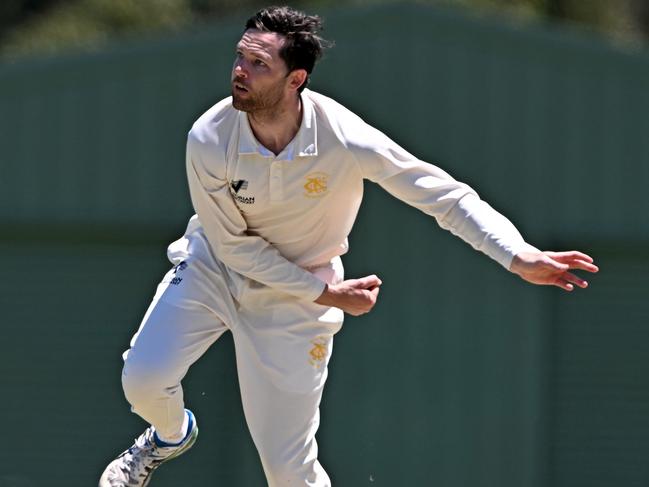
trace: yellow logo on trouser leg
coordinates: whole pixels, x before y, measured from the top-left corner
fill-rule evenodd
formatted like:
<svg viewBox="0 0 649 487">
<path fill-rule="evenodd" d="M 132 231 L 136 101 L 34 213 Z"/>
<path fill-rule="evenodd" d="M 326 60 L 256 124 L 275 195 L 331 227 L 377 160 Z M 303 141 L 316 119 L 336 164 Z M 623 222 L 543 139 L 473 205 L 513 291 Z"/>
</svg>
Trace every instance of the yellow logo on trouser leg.
<svg viewBox="0 0 649 487">
<path fill-rule="evenodd" d="M 326 360 L 328 352 L 327 345 L 327 338 L 320 336 L 312 340 L 313 348 L 309 352 L 310 358 L 309 363 L 315 367 L 319 366 Z"/>
</svg>

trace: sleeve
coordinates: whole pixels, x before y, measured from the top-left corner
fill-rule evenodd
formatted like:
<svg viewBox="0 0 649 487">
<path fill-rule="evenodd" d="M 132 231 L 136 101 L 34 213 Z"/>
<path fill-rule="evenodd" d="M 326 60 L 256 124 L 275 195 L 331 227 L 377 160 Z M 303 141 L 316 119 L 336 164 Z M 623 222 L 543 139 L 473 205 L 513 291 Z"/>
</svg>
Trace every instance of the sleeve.
<svg viewBox="0 0 649 487">
<path fill-rule="evenodd" d="M 193 206 L 215 255 L 230 268 L 251 279 L 302 299 L 313 301 L 319 297 L 324 290 L 326 284 L 314 275 L 286 259 L 271 244 L 261 237 L 247 234 L 247 225 L 230 192 L 227 180 L 209 171 L 204 164 L 197 146 L 200 142 L 196 141 L 190 132 L 188 139 L 186 158 L 189 188 Z"/>
<path fill-rule="evenodd" d="M 456 180 L 443 170 L 431 164 L 419 160 L 379 131 L 366 125 L 364 132 L 364 142 L 356 145 L 353 149 L 364 177 L 377 183 L 395 197 L 435 218 L 439 225 L 465 241 L 475 249 L 484 253 L 509 270 L 513 257 L 520 252 L 540 252 L 536 248 L 526 243 L 522 236 L 510 221 L 481 199 L 471 187 Z"/>
</svg>

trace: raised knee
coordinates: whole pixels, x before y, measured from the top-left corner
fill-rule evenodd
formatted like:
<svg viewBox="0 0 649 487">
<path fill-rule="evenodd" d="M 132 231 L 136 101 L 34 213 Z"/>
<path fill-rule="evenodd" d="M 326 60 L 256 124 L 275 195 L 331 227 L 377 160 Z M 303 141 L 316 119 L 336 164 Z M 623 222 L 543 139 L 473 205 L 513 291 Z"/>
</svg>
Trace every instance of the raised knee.
<svg viewBox="0 0 649 487">
<path fill-rule="evenodd" d="M 129 403 L 134 406 L 139 403 L 148 401 L 157 398 L 174 395 L 180 387 L 179 381 L 176 381 L 170 372 L 166 367 L 162 367 L 157 364 L 132 360 L 127 358 L 124 365 L 121 378 L 123 390 L 126 398 Z"/>
</svg>

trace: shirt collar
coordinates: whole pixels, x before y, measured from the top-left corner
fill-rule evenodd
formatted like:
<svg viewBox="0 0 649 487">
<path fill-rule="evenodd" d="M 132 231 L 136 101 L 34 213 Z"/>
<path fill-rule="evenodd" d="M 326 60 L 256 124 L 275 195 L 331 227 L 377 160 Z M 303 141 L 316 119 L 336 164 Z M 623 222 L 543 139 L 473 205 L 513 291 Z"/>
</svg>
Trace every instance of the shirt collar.
<svg viewBox="0 0 649 487">
<path fill-rule="evenodd" d="M 317 130 L 315 109 L 309 96 L 309 90 L 305 89 L 301 95 L 302 109 L 302 123 L 296 135 L 283 152 L 288 160 L 292 160 L 296 156 L 304 157 L 313 156 L 317 156 Z M 252 131 L 248 118 L 247 113 L 239 111 L 239 145 L 238 152 L 240 155 L 245 154 L 258 154 L 264 157 L 274 157 L 273 153 L 261 145 L 256 139 Z"/>
</svg>

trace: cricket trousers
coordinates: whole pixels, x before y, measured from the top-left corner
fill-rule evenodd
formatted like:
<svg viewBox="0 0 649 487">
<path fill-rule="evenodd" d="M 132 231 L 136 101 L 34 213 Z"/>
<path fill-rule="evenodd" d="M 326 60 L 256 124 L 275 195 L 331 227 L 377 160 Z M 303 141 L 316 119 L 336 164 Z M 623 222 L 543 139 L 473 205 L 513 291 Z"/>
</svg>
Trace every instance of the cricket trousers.
<svg viewBox="0 0 649 487">
<path fill-rule="evenodd" d="M 175 265 L 163 279 L 124 358 L 122 386 L 133 411 L 155 427 L 162 437 L 172 437 L 181 430 L 184 417 L 184 403 L 181 382 L 190 367 L 226 330 L 232 333 L 235 346 L 237 369 L 246 422 L 260 457 L 269 487 L 291 486 L 330 487 L 330 479 L 318 461 L 315 435 L 319 425 L 319 407 L 327 374 L 327 366 L 332 352 L 333 336 L 342 326 L 344 312 L 290 296 L 239 275 L 214 258 L 203 234 L 199 230 L 173 243 L 169 248 L 169 257 Z M 309 270 L 328 283 L 334 284 L 343 280 L 342 262 L 337 258 L 331 262 Z"/>
</svg>

